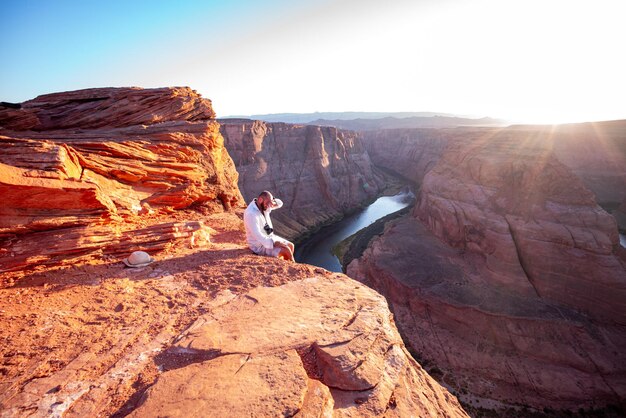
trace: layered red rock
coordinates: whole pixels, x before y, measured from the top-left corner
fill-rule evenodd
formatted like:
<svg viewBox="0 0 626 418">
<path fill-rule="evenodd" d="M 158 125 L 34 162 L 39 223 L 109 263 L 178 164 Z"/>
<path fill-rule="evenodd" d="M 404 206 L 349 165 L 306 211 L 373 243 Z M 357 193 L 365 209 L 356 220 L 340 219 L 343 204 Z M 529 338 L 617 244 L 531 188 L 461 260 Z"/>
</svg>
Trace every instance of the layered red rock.
<svg viewBox="0 0 626 418">
<path fill-rule="evenodd" d="M 418 356 L 443 372 L 445 381 L 460 391 L 485 399 L 511 404 L 573 409 L 617 403 L 626 398 L 626 359 L 620 347 L 626 342 L 626 257 L 619 245 L 615 219 L 597 205 L 594 195 L 570 169 L 558 160 L 553 143 L 537 129 L 522 141 L 515 130 L 476 130 L 467 140 L 451 143 L 433 168 L 424 175 L 419 199 L 412 215 L 389 225 L 382 237 L 374 240 L 361 258 L 349 266 L 348 274 L 365 282 L 384 293 L 390 301 L 401 331 Z"/>
<path fill-rule="evenodd" d="M 227 147 L 239 172 L 239 186 L 246 200 L 250 201 L 266 188 L 283 200 L 285 206 L 272 214 L 278 233 L 292 239 L 302 238 L 302 234 L 322 225 L 341 218 L 346 213 L 359 207 L 376 196 L 384 185 L 381 177 L 372 166 L 359 134 L 330 127 L 307 126 L 244 120 L 224 120 L 221 129 Z"/>
<path fill-rule="evenodd" d="M 0 213 L 0 235 L 5 241 L 0 257 L 1 269 L 17 268 L 36 263 L 59 263 L 66 256 L 101 254 L 109 244 L 130 235 L 137 226 L 154 227 L 153 231 L 168 230 L 167 221 L 162 225 L 147 215 L 195 206 L 209 212 L 228 210 L 243 203 L 237 184 L 237 173 L 223 142 L 210 102 L 188 88 L 143 89 L 135 88 L 113 88 L 109 89 L 92 89 L 46 95 L 23 103 L 21 109 L 5 108 L 0 111 L 0 140 L 3 150 L 0 154 L 0 189 L 5 197 Z M 50 247 L 40 246 L 44 239 L 59 239 L 64 236 L 75 238 Z M 129 243 L 128 247 L 156 247 L 149 240 L 143 243 Z M 154 237 L 153 233 L 138 233 L 145 238 Z M 19 242 L 27 243 L 31 246 L 15 246 Z"/>
<path fill-rule="evenodd" d="M 626 339 L 622 325 L 598 322 L 574 309 L 529 295 L 523 295 L 496 285 L 498 276 L 490 271 L 481 254 L 448 246 L 436 237 L 416 219 L 409 216 L 388 225 L 385 235 L 373 241 L 362 257 L 349 265 L 347 274 L 382 292 L 387 298 L 405 342 L 415 356 L 439 382 L 451 387 L 465 404 L 496 410 L 509 405 L 523 405 L 537 408 L 572 409 L 599 407 L 617 403 L 626 396 L 626 374 L 623 349 Z"/>
<path fill-rule="evenodd" d="M 481 128 L 463 127 L 443 129 L 388 129 L 363 133 L 364 141 L 372 162 L 376 165 L 393 171 L 419 184 L 427 172 L 434 167 L 445 151 L 449 144 L 490 141 L 490 137 L 505 136 L 520 143 L 542 143 L 553 151 L 554 157 L 567 166 L 595 194 L 596 200 L 601 206 L 611 208 L 617 207 L 626 197 L 626 120 L 577 124 L 536 126 L 530 125 L 521 125 L 504 128 Z"/>
<path fill-rule="evenodd" d="M 12 107 L 0 108 L 0 122 L 4 128 L 12 130 L 32 130 L 37 131 L 71 129 L 91 129 L 107 127 L 120 127 L 152 124 L 170 121 L 203 121 L 216 118 L 210 100 L 201 97 L 195 90 L 185 87 L 146 89 L 136 87 L 124 88 L 95 88 L 42 95 L 20 104 L 19 110 Z"/>
</svg>

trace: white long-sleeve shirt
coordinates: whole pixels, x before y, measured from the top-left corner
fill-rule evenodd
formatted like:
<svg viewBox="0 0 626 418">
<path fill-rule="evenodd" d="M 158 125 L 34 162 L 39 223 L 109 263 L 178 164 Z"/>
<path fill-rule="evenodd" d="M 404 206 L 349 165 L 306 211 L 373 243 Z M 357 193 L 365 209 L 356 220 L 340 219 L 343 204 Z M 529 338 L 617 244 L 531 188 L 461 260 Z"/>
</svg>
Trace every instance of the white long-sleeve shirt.
<svg viewBox="0 0 626 418">
<path fill-rule="evenodd" d="M 255 199 L 250 203 L 244 212 L 244 223 L 246 231 L 246 236 L 249 247 L 256 253 L 261 252 L 263 247 L 267 249 L 272 249 L 274 245 L 273 233 L 268 235 L 264 228 L 266 224 L 271 228 L 273 227 L 270 217 L 270 213 L 272 209 L 277 209 L 283 206 L 283 202 L 279 199 L 275 198 L 276 206 L 267 209 L 264 216 L 257 206 Z"/>
</svg>

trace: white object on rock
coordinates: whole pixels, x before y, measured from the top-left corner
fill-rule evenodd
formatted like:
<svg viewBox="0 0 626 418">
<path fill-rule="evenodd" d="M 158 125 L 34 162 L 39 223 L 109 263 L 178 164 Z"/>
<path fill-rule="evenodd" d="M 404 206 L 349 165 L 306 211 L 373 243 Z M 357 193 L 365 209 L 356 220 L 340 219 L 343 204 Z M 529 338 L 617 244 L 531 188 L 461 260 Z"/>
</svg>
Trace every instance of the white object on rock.
<svg viewBox="0 0 626 418">
<path fill-rule="evenodd" d="M 123 261 L 126 266 L 135 268 L 147 266 L 149 264 L 155 261 L 149 254 L 143 251 L 135 251 L 127 258 L 123 260 Z"/>
</svg>

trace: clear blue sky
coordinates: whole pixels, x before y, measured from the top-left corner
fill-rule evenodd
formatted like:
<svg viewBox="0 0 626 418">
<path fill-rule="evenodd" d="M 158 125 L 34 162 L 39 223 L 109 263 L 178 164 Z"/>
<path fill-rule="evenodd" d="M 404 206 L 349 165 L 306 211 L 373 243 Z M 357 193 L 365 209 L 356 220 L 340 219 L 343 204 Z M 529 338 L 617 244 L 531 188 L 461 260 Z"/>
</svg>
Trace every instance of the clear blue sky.
<svg viewBox="0 0 626 418">
<path fill-rule="evenodd" d="M 65 0 L 25 1 L 0 0 L 0 100 L 20 102 L 44 93 L 102 86 L 131 86 L 152 87 L 188 85 L 212 100 L 218 115 L 289 112 L 336 111 L 435 111 L 527 121 L 552 122 L 626 118 L 626 61 L 622 54 L 626 28 L 622 21 L 626 13 L 626 2 L 619 0 L 354 0 L 182 1 L 69 1 Z"/>
<path fill-rule="evenodd" d="M 231 2 L 198 0 L 194 1 L 130 0 L 82 1 L 70 0 L 20 1 L 2 0 L 0 4 L 0 44 L 3 64 L 0 68 L 0 91 L 4 99 L 21 101 L 47 92 L 107 85 L 118 80 L 143 86 L 142 74 L 158 72 L 163 60 L 179 58 L 180 50 L 211 47 L 222 34 L 229 32 L 229 25 L 240 16 L 244 22 L 247 15 L 258 11 L 250 1 Z"/>
</svg>

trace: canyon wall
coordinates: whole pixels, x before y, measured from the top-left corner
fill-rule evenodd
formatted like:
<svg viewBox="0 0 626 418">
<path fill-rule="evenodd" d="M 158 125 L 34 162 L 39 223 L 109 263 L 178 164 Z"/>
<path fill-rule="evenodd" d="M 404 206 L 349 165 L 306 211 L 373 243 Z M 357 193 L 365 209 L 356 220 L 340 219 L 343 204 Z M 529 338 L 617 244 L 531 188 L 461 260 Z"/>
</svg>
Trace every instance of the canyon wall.
<svg viewBox="0 0 626 418">
<path fill-rule="evenodd" d="M 595 195 L 597 202 L 604 207 L 613 209 L 626 199 L 626 121 L 603 122 L 549 126 L 513 126 L 506 128 L 470 128 L 464 127 L 444 129 L 392 129 L 363 132 L 363 139 L 373 164 L 391 170 L 420 184 L 425 174 L 436 164 L 449 144 L 473 142 L 488 142 L 493 137 L 508 137 L 512 142 L 525 143 L 541 143 L 552 150 L 553 156 L 569 168 Z"/>
<path fill-rule="evenodd" d="M 626 251 L 619 245 L 616 220 L 596 203 L 597 194 L 619 199 L 624 189 L 611 187 L 623 166 L 614 165 L 601 174 L 602 162 L 591 168 L 580 161 L 603 161 L 611 154 L 598 148 L 599 157 L 586 155 L 595 151 L 586 148 L 578 161 L 565 142 L 556 145 L 555 133 L 544 127 L 531 129 L 465 130 L 469 133 L 463 141 L 451 140 L 430 171 L 407 169 L 408 144 L 397 158 L 401 162 L 395 169 L 409 177 L 422 180 L 420 196 L 412 214 L 389 224 L 381 237 L 373 240 L 361 258 L 351 263 L 347 273 L 387 295 L 403 335 L 418 357 L 442 372 L 441 379 L 481 406 L 494 407 L 493 400 L 507 404 L 573 409 L 619 403 L 626 399 L 626 357 L 619 347 L 626 343 Z M 624 136 L 604 140 L 615 145 L 626 142 Z M 595 194 L 586 186 L 591 178 L 597 179 Z M 422 162 L 422 140 L 413 159 Z M 574 167 L 587 167 L 581 175 L 576 177 Z M 385 158 L 393 165 L 393 155 Z"/>
<path fill-rule="evenodd" d="M 198 206 L 209 212 L 222 211 L 244 203 L 237 187 L 237 173 L 223 142 L 210 102 L 188 88 L 141 89 L 137 88 L 103 88 L 45 95 L 23 103 L 20 108 L 0 107 L 0 173 L 0 192 L 4 198 L 0 210 L 0 238 L 3 242 L 0 263 L 2 270 L 19 269 L 27 265 L 54 264 L 69 258 L 99 256 L 127 251 L 130 241 L 144 249 L 159 250 L 172 238 L 185 236 L 189 238 L 203 229 L 204 225 L 166 222 L 158 226 L 148 224 L 148 215 L 134 223 L 125 221 L 134 217 Z"/>
<path fill-rule="evenodd" d="M 416 183 L 421 183 L 425 175 L 438 161 L 450 142 L 461 140 L 450 134 L 455 130 L 419 129 L 388 129 L 390 130 L 370 131 L 363 133 L 363 140 L 369 155 L 374 165 L 387 169 Z"/>
<path fill-rule="evenodd" d="M 263 190 L 270 190 L 285 203 L 283 207 L 271 214 L 278 233 L 290 239 L 301 239 L 310 230 L 341 218 L 346 213 L 357 208 L 378 195 L 384 184 L 381 175 L 375 171 L 359 135 L 350 131 L 343 131 L 330 127 L 308 126 L 245 120 L 224 120 L 221 129 L 227 148 L 234 161 L 239 173 L 239 188 L 248 203 Z"/>
<path fill-rule="evenodd" d="M 571 169 L 595 195 L 598 203 L 603 207 L 613 209 L 626 199 L 626 121 L 602 122 L 564 125 L 551 129 L 543 129 L 541 135 L 549 138 L 556 158 Z"/>
</svg>

